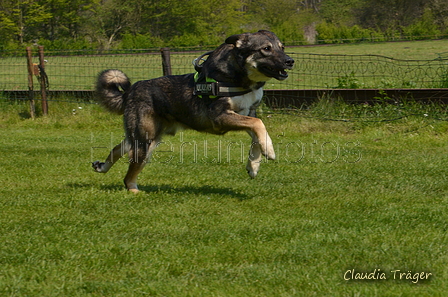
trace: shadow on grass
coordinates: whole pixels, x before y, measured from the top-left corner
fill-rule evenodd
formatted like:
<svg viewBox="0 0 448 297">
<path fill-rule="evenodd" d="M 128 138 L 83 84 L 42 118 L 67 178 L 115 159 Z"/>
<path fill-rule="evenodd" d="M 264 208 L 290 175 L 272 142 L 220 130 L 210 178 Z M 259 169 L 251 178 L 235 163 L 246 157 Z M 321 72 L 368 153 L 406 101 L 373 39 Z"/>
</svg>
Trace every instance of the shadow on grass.
<svg viewBox="0 0 448 297">
<path fill-rule="evenodd" d="M 178 193 L 204 195 L 221 195 L 226 196 L 237 199 L 241 201 L 250 199 L 250 197 L 245 194 L 237 192 L 230 188 L 218 187 L 206 185 L 204 186 L 190 186 L 174 187 L 170 185 L 155 185 L 151 186 L 139 186 L 140 191 L 143 191 L 149 193 L 159 192 L 159 191 L 167 193 Z"/>
<path fill-rule="evenodd" d="M 229 188 L 211 186 L 207 185 L 203 186 L 190 186 L 174 187 L 170 185 L 164 184 L 166 185 L 157 185 L 139 186 L 140 192 L 145 192 L 150 194 L 159 192 L 170 193 L 190 194 L 205 195 L 217 195 L 226 196 L 237 199 L 241 201 L 251 199 L 252 197 L 242 193 L 234 191 L 233 189 Z M 104 191 L 118 192 L 124 190 L 124 185 L 115 184 L 111 185 L 97 185 L 98 188 Z M 84 188 L 91 188 L 96 186 L 89 183 L 73 183 L 68 185 L 69 187 L 81 189 Z"/>
</svg>

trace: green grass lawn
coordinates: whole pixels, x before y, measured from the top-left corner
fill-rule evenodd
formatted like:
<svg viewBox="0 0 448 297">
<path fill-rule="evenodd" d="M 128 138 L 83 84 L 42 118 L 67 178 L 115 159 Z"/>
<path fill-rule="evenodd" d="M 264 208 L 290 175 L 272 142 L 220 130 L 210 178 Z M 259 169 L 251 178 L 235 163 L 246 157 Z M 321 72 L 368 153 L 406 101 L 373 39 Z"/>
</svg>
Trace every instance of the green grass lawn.
<svg viewBox="0 0 448 297">
<path fill-rule="evenodd" d="M 396 59 L 411 60 L 427 60 L 436 59 L 440 57 L 446 58 L 448 55 L 448 39 L 444 39 L 440 40 L 409 41 L 399 42 L 389 42 L 367 43 L 340 44 L 317 46 L 304 46 L 287 48 L 289 51 L 297 53 L 333 54 L 346 55 L 346 54 L 355 55 L 380 55 Z"/>
<path fill-rule="evenodd" d="M 122 160 L 107 174 L 94 173 L 89 166 L 91 161 L 105 158 L 111 145 L 120 142 L 122 134 L 120 117 L 107 114 L 95 105 L 51 104 L 52 115 L 31 120 L 23 117 L 26 106 L 8 105 L 0 113 L 0 177 L 4 185 L 0 189 L 0 295 L 5 296 L 427 296 L 445 296 L 448 289 L 448 184 L 447 175 L 448 153 L 448 125 L 446 111 L 436 113 L 423 107 L 403 115 L 403 109 L 392 111 L 390 106 L 363 107 L 327 106 L 325 114 L 319 105 L 307 111 L 284 114 L 262 110 L 262 117 L 275 143 L 278 160 L 263 163 L 258 177 L 252 181 L 246 174 L 241 156 L 242 145 L 244 160 L 250 139 L 245 133 L 229 133 L 221 137 L 187 131 L 165 140 L 139 178 L 142 192 L 135 196 L 123 189 L 122 181 L 128 165 Z M 372 273 L 385 272 L 386 280 L 353 280 L 350 273 Z M 411 278 L 421 272 L 431 274 L 427 280 Z M 401 120 L 383 121 L 394 117 L 401 112 Z M 321 118 L 343 119 L 351 121 L 329 121 Z"/>
</svg>

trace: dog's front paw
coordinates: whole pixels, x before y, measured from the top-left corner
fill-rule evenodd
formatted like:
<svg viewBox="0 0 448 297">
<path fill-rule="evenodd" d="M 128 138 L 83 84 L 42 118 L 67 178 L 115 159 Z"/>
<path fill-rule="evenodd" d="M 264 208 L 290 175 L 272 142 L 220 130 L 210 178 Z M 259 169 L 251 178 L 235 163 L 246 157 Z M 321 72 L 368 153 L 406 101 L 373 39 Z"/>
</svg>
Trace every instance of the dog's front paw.
<svg viewBox="0 0 448 297">
<path fill-rule="evenodd" d="M 266 133 L 265 138 L 260 140 L 261 150 L 263 155 L 269 160 L 275 160 L 276 157 L 273 144 L 269 134 Z"/>
<path fill-rule="evenodd" d="M 268 160 L 275 160 L 276 157 L 275 152 L 273 146 L 271 146 L 267 148 L 263 154 Z"/>
<path fill-rule="evenodd" d="M 262 154 L 269 160 L 275 160 L 276 156 L 272 142 L 270 138 L 267 138 L 266 144 L 265 142 L 263 147 L 262 145 Z"/>
<path fill-rule="evenodd" d="M 104 173 L 103 168 L 105 164 L 105 163 L 98 161 L 96 161 L 92 163 L 92 167 L 94 171 L 100 173 Z"/>
<path fill-rule="evenodd" d="M 258 161 L 252 161 L 249 159 L 246 166 L 246 169 L 249 175 L 252 179 L 256 177 L 258 173 L 260 166 L 260 162 Z"/>
</svg>

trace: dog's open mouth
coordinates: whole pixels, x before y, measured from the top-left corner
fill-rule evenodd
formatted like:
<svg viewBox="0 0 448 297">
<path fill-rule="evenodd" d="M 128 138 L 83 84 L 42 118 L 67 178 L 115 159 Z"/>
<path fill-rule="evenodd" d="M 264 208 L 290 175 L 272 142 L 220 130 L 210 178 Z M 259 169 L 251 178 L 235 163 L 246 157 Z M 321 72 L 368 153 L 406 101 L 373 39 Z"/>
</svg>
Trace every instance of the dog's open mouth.
<svg viewBox="0 0 448 297">
<path fill-rule="evenodd" d="M 288 74 L 286 71 L 286 69 L 280 69 L 280 70 L 269 67 L 265 66 L 267 67 L 261 67 L 261 69 L 260 70 L 266 75 L 270 77 L 272 77 L 278 80 L 283 80 L 287 78 L 288 78 Z"/>
</svg>

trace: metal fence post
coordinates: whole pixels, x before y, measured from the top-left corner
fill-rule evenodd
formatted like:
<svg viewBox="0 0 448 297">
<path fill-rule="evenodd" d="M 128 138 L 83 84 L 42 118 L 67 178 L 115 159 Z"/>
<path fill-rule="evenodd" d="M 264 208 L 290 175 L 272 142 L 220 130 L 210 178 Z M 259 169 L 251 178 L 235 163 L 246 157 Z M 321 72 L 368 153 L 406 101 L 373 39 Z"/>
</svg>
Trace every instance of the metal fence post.
<svg viewBox="0 0 448 297">
<path fill-rule="evenodd" d="M 173 74 L 172 73 L 171 69 L 170 54 L 170 49 L 168 48 L 161 48 L 162 63 L 163 73 L 164 76 Z"/>
<path fill-rule="evenodd" d="M 47 84 L 47 77 L 45 71 L 44 49 L 44 47 L 42 46 L 38 46 L 39 60 L 39 74 L 40 88 L 42 100 L 42 109 L 43 115 L 47 115 L 48 113 L 48 106 L 46 90 Z"/>
<path fill-rule="evenodd" d="M 27 47 L 26 49 L 27 57 L 28 78 L 28 96 L 30 104 L 30 115 L 33 120 L 35 117 L 35 104 L 34 100 L 33 81 L 33 72 L 32 53 L 31 47 Z"/>
</svg>

